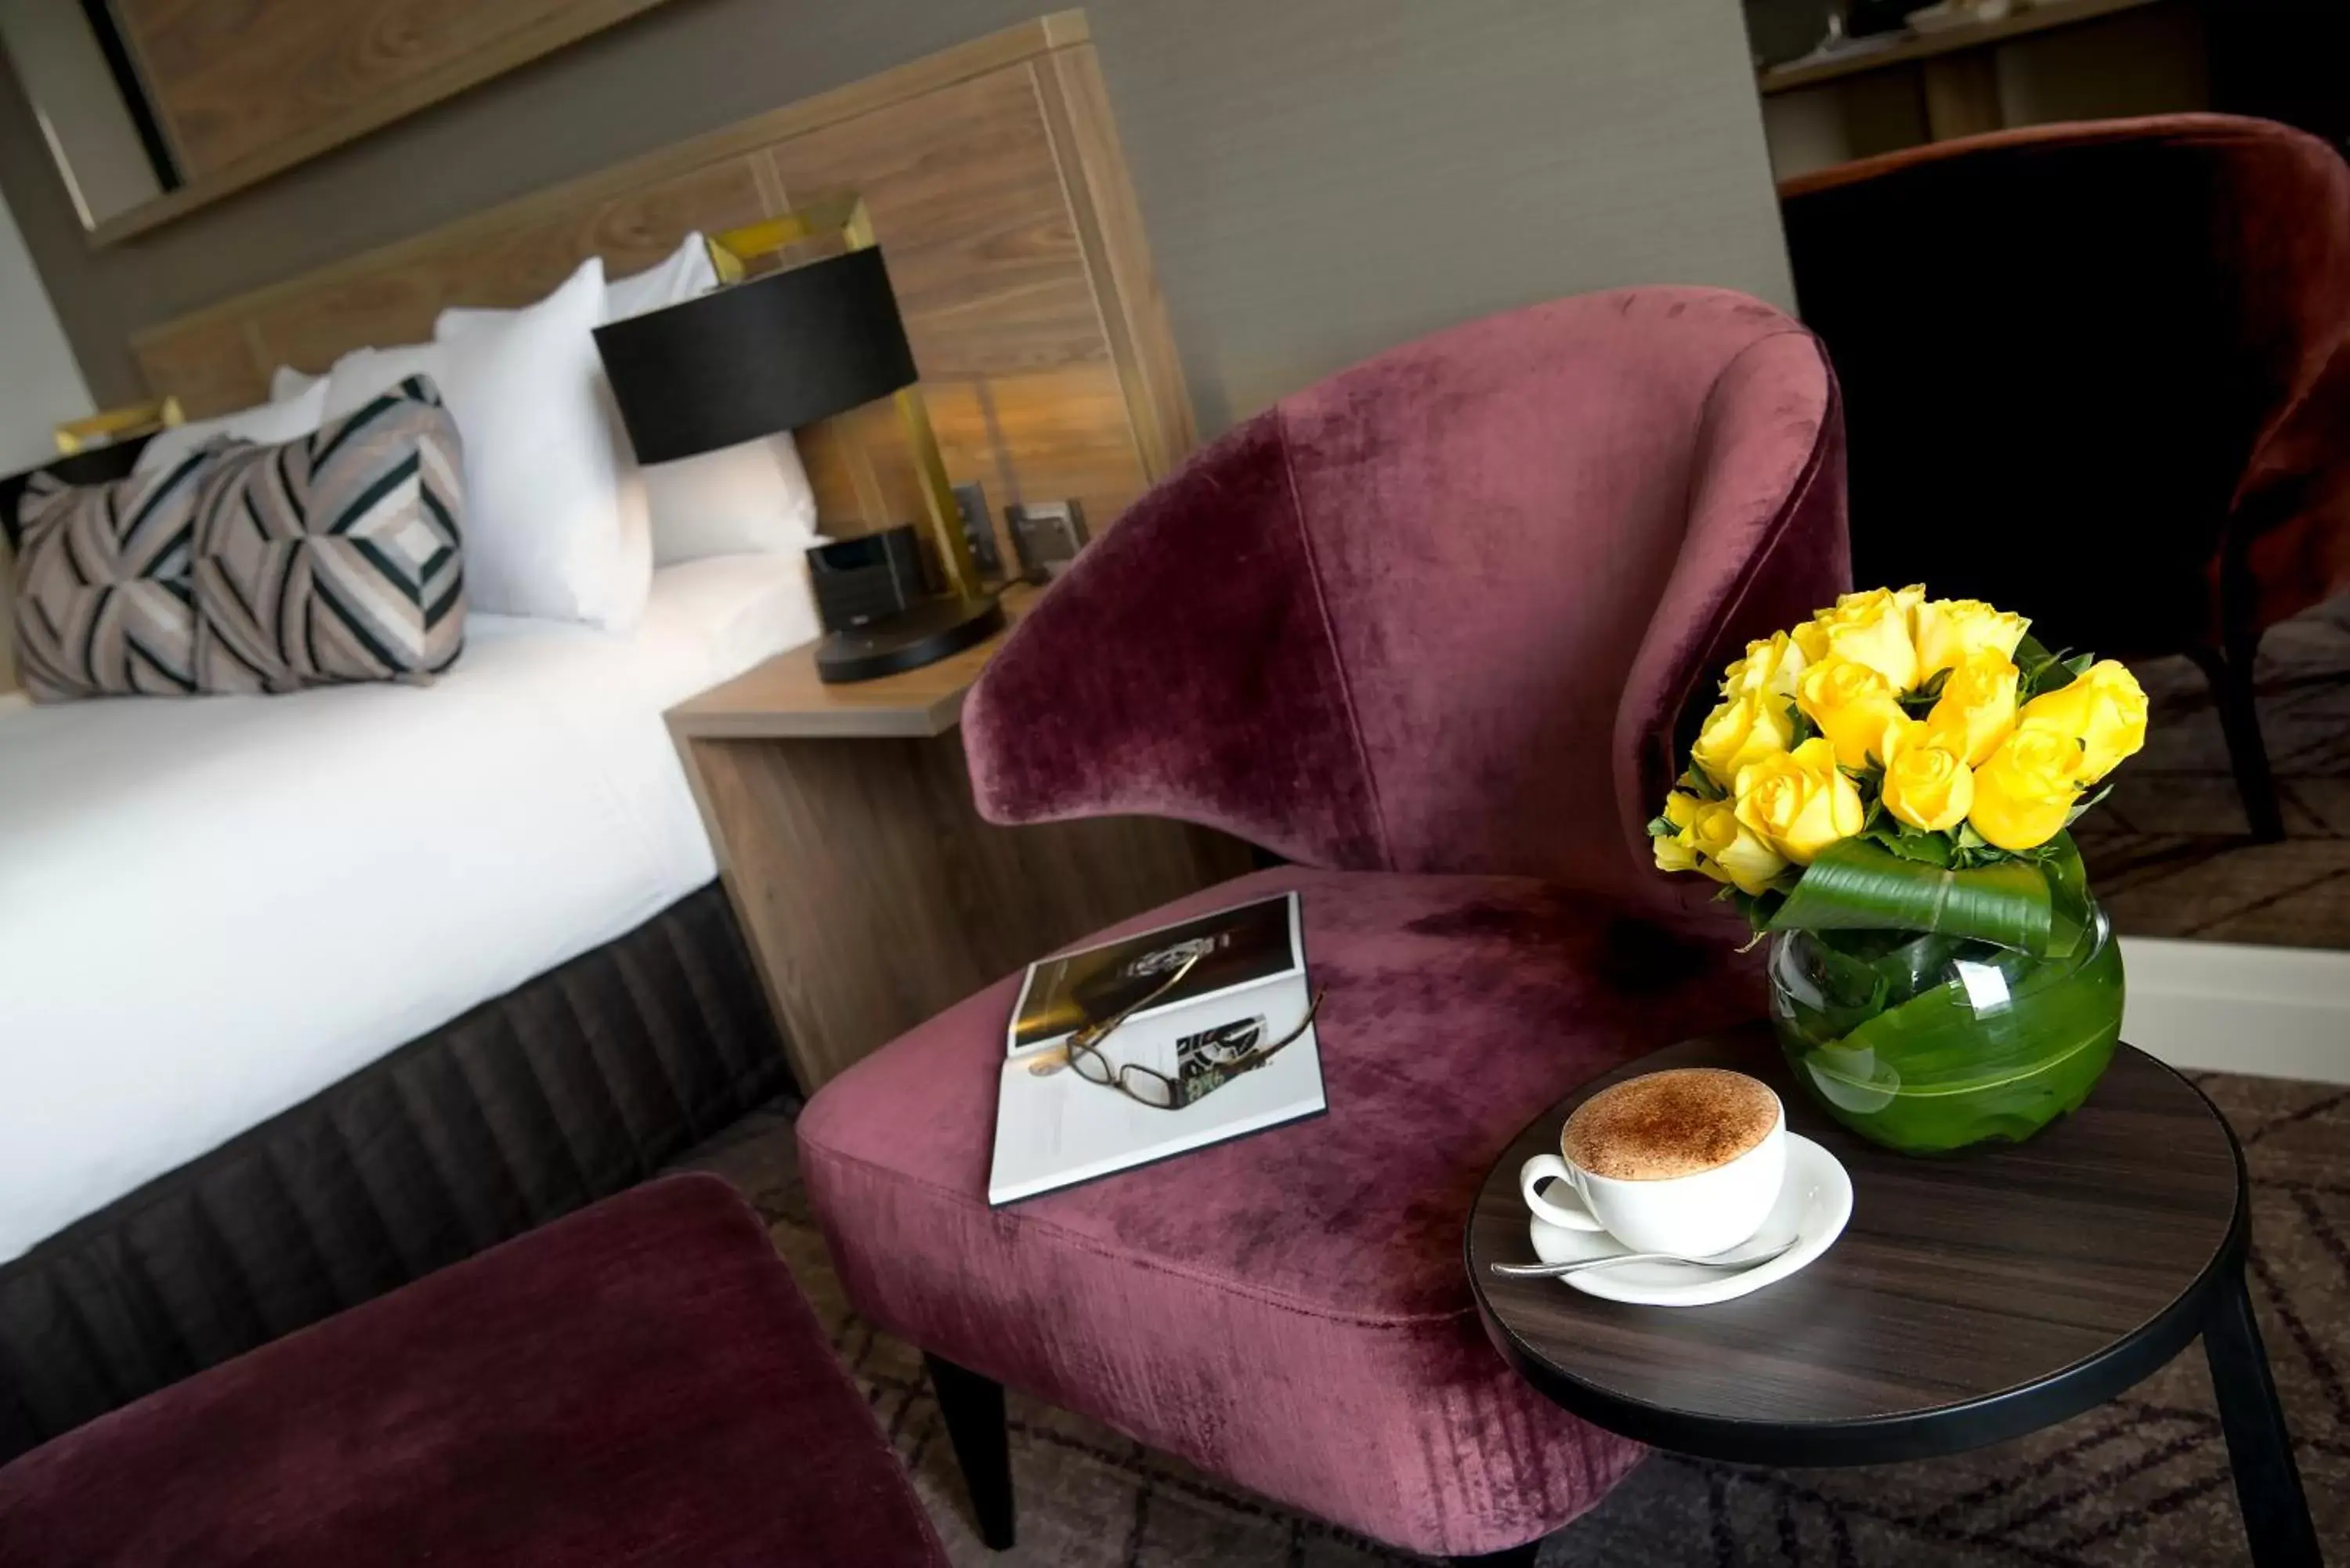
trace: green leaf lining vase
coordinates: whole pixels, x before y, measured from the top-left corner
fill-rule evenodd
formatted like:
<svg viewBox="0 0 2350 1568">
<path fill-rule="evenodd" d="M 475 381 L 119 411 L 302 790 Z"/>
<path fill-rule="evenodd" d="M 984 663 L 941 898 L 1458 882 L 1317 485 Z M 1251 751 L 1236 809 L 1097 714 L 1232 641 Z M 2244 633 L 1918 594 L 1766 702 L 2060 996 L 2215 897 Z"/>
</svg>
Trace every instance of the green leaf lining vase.
<svg viewBox="0 0 2350 1568">
<path fill-rule="evenodd" d="M 2104 910 L 2082 891 L 2078 937 L 2047 957 L 1945 932 L 1868 929 L 1785 929 L 1773 936 L 1768 963 L 1774 1028 L 1794 1075 L 1835 1119 L 1864 1137 L 1906 1153 L 1941 1153 L 1991 1139 L 2024 1140 L 2082 1103 L 2106 1069 L 2118 1041 L 2125 992 L 2121 954 Z"/>
</svg>

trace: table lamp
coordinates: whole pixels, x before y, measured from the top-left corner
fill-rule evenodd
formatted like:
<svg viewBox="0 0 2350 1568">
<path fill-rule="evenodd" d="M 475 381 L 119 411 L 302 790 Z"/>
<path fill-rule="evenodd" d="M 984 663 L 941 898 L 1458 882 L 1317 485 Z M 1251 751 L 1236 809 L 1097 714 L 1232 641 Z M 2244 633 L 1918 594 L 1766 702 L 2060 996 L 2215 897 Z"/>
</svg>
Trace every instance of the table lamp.
<svg viewBox="0 0 2350 1568">
<path fill-rule="evenodd" d="M 594 337 L 639 462 L 650 464 L 681 459 L 806 426 L 889 396 L 904 423 L 930 537 L 948 588 L 943 596 L 918 600 L 895 615 L 829 633 L 816 654 L 819 678 L 838 684 L 924 666 L 983 640 L 1004 624 L 1000 603 L 983 591 L 920 390 L 915 363 L 890 283 L 860 201 L 839 199 L 712 239 L 712 255 L 725 286 L 698 298 L 598 327 Z M 745 277 L 743 263 L 809 238 L 838 234 L 850 247 L 842 254 Z"/>
</svg>

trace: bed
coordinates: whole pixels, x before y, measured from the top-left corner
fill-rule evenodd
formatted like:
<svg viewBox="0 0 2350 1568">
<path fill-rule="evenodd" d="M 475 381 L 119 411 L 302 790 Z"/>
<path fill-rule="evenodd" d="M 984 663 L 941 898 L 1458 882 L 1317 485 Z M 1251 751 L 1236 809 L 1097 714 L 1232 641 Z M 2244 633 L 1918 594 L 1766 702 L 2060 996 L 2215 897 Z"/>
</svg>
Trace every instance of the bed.
<svg viewBox="0 0 2350 1568">
<path fill-rule="evenodd" d="M 660 717 L 662 710 L 815 633 L 797 552 L 693 560 L 656 572 L 642 619 L 627 632 L 475 613 L 462 659 L 432 686 L 366 685 L 265 698 L 120 699 L 37 708 L 0 697 L 0 1459 L 146 1393 L 624 1187 L 791 1083 L 775 1023 Z M 140 330 L 130 345 L 152 390 L 204 417 L 280 398 L 278 379 L 328 379 L 356 352 L 438 338 L 446 314 L 525 308 L 593 259 L 615 280 L 660 265 L 693 230 L 713 234 L 835 191 L 863 197 L 886 254 L 951 477 L 983 483 L 990 504 L 1069 497 L 1107 521 L 1192 445 L 1190 410 L 1083 16 L 1061 12 Z M 799 432 L 816 524 L 836 534 L 917 505 L 888 410 Z"/>
<path fill-rule="evenodd" d="M 816 633 L 800 562 L 772 556 L 713 557 L 660 571 L 642 623 L 625 639 L 561 623 L 474 616 L 460 665 L 429 689 L 392 684 L 318 689 L 281 699 L 81 702 L 0 711 L 0 1048 L 9 1092 L 0 1098 L 0 1262 L 480 1004 L 639 926 L 715 877 L 710 848 L 660 720 L 665 708 Z M 88 933 L 136 963 L 91 962 Z"/>
<path fill-rule="evenodd" d="M 506 1233 L 499 1208 L 528 1224 L 627 1180 L 790 1083 L 660 715 L 669 706 L 816 633 L 803 567 L 794 556 L 738 555 L 662 568 L 633 634 L 485 615 L 470 618 L 466 657 L 432 686 L 359 685 L 271 697 L 0 707 L 0 1347 L 20 1438 L 44 1436 L 106 1407 L 122 1359 L 152 1360 L 142 1342 L 219 1339 L 220 1293 L 250 1296 L 251 1330 L 281 1329 L 297 1295 L 337 1305 Z M 464 1192 L 481 1164 L 457 1150 L 392 1147 L 484 1128 L 507 1192 Z M 362 1216 L 328 1214 L 316 1183 L 323 1146 L 340 1146 Z M 180 1170 L 245 1139 L 194 1197 Z M 599 1127 L 620 1131 L 619 1167 L 598 1143 Z M 169 1221 L 192 1206 L 206 1223 L 182 1230 Z"/>
</svg>

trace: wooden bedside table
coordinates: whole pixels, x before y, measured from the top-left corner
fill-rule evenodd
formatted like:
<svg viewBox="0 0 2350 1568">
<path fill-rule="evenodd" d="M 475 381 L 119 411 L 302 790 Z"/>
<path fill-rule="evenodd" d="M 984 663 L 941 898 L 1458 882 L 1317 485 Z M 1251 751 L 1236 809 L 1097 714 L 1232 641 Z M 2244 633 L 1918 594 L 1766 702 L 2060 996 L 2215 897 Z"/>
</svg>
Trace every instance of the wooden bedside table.
<svg viewBox="0 0 2350 1568">
<path fill-rule="evenodd" d="M 667 719 L 805 1094 L 899 1033 L 1056 948 L 1113 922 L 1252 868 L 1247 846 L 1208 830 L 1143 817 L 1005 828 L 983 822 L 974 809 L 958 728 L 963 697 L 1003 638 L 998 637 L 923 670 L 854 685 L 827 686 L 816 678 L 813 645 L 787 651 L 669 711 Z M 1015 625 L 1038 595 L 1017 586 L 1003 597 L 1008 619 Z"/>
</svg>

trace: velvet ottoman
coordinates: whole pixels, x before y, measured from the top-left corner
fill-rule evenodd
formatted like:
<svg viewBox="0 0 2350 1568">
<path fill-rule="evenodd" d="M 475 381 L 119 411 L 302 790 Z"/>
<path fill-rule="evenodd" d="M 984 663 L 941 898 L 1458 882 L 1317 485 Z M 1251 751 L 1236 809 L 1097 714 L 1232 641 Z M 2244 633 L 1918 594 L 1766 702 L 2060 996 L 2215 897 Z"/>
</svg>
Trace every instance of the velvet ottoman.
<svg viewBox="0 0 2350 1568">
<path fill-rule="evenodd" d="M 107 1415 L 0 1469 L 0 1562 L 11 1568 L 332 1564 L 497 1563 L 503 1568 L 597 1568 L 600 1565 L 943 1564 L 945 1559 L 894 1456 L 749 1207 L 717 1178 L 685 1176 L 631 1190 Z"/>
<path fill-rule="evenodd" d="M 1383 1542 L 1436 1554 L 1485 1553 L 1533 1539 L 1596 1502 L 1645 1450 L 1572 1417 L 1527 1386 L 1482 1336 L 1462 1268 L 1461 1231 L 1480 1179 L 1526 1121 L 1568 1089 L 1637 1054 L 1759 1012 L 1758 966 L 1736 957 L 1718 914 L 1686 926 L 1619 920 L 1593 900 L 1532 878 L 1339 872 L 1289 866 L 1224 883 L 1112 929 L 1135 930 L 1294 888 L 1299 893 L 1310 976 L 1326 991 L 1317 1026 L 1329 1113 L 997 1210 L 985 1202 L 996 1087 L 1017 977 L 991 987 L 849 1069 L 812 1099 L 797 1127 L 803 1175 L 850 1295 L 868 1320 L 956 1364 L 1104 1421 L 1145 1443 Z"/>
</svg>

